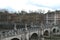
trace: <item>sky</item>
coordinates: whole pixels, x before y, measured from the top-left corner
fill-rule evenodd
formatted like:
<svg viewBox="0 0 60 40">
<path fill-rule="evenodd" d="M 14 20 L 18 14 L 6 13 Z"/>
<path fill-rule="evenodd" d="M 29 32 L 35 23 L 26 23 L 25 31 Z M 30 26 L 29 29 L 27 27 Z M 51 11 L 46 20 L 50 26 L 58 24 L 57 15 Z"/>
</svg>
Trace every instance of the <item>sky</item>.
<svg viewBox="0 0 60 40">
<path fill-rule="evenodd" d="M 0 0 L 0 9 L 8 9 L 10 11 L 19 11 L 23 10 L 27 11 L 32 10 L 30 11 L 34 10 L 32 11 L 40 10 L 40 9 L 45 11 L 46 12 L 49 10 L 53 11 L 56 10 L 60 10 L 60 0 Z"/>
</svg>

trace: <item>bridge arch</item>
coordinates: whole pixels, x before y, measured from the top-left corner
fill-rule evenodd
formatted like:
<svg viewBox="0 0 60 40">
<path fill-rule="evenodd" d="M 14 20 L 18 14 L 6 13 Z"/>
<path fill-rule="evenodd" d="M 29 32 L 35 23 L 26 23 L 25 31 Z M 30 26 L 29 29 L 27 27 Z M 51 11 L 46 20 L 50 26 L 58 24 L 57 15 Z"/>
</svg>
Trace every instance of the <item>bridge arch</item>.
<svg viewBox="0 0 60 40">
<path fill-rule="evenodd" d="M 13 38 L 10 40 L 21 40 L 18 38 Z"/>
<path fill-rule="evenodd" d="M 38 40 L 38 34 L 37 33 L 33 33 L 29 39 L 30 40 Z"/>
<path fill-rule="evenodd" d="M 50 34 L 50 29 L 45 29 L 43 32 L 43 36 L 49 36 Z"/>
<path fill-rule="evenodd" d="M 53 27 L 52 29 L 52 33 L 56 33 L 59 32 L 59 28 L 57 27 Z"/>
<path fill-rule="evenodd" d="M 46 36 L 50 35 L 49 34 L 48 30 L 46 30 L 43 35 Z"/>
</svg>

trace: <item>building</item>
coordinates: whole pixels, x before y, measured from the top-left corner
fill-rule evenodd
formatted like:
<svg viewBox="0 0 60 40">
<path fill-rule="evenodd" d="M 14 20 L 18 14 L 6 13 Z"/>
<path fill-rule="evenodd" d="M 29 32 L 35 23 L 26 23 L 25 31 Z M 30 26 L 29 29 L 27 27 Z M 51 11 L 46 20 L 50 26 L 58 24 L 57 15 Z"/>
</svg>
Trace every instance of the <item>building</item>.
<svg viewBox="0 0 60 40">
<path fill-rule="evenodd" d="M 44 18 L 45 22 L 45 24 L 53 24 L 58 25 L 60 22 L 60 11 L 57 11 L 53 12 L 48 12 L 46 13 Z"/>
<path fill-rule="evenodd" d="M 26 24 L 35 23 L 33 24 L 37 23 L 41 23 L 43 20 L 43 16 L 42 18 L 43 14 L 36 13 L 38 14 L 34 13 L 29 13 L 25 14 L 20 14 L 13 16 L 12 17 L 13 22 L 15 19 L 15 22 L 20 23 L 18 22 L 23 23 L 28 23 Z"/>
<path fill-rule="evenodd" d="M 6 22 L 10 21 L 11 17 L 9 13 L 0 13 L 0 22 Z"/>
<path fill-rule="evenodd" d="M 12 14 L 5 12 L 0 12 L 0 22 L 6 22 L 19 23 L 28 23 L 26 24 L 31 23 L 32 23 L 36 24 L 34 23 L 38 24 L 36 23 L 40 24 L 43 20 L 43 15 L 45 14 L 41 13 L 42 14 L 36 13 L 28 13 L 24 14 L 20 13 L 22 14 L 12 13 Z"/>
</svg>

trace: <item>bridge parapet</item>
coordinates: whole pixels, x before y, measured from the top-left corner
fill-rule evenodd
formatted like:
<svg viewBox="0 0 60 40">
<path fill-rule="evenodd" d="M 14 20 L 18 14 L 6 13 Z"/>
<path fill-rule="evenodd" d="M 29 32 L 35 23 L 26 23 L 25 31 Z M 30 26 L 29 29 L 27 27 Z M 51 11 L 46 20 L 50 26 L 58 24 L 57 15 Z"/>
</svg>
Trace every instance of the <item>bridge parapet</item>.
<svg viewBox="0 0 60 40">
<path fill-rule="evenodd" d="M 31 27 L 33 28 L 29 28 L 28 31 L 35 31 L 41 29 L 38 27 Z"/>
<path fill-rule="evenodd" d="M 22 34 L 23 33 L 25 32 L 23 30 L 25 29 L 16 29 L 18 30 L 13 30 L 1 31 L 0 34 L 0 38 L 5 38 L 13 36 Z"/>
</svg>

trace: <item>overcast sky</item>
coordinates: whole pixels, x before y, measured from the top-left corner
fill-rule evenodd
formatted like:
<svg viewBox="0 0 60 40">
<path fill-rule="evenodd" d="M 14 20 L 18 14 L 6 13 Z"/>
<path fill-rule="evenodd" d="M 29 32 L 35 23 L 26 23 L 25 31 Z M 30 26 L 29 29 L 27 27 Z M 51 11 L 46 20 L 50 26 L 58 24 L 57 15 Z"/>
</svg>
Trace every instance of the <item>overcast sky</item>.
<svg viewBox="0 0 60 40">
<path fill-rule="evenodd" d="M 60 0 L 0 0 L 0 9 L 3 8 L 5 8 L 11 10 L 16 10 L 16 11 L 20 10 L 18 11 L 23 10 L 29 11 L 30 10 L 35 10 L 33 11 L 40 9 L 45 10 L 47 13 L 47 10 L 59 10 L 60 8 Z"/>
</svg>

